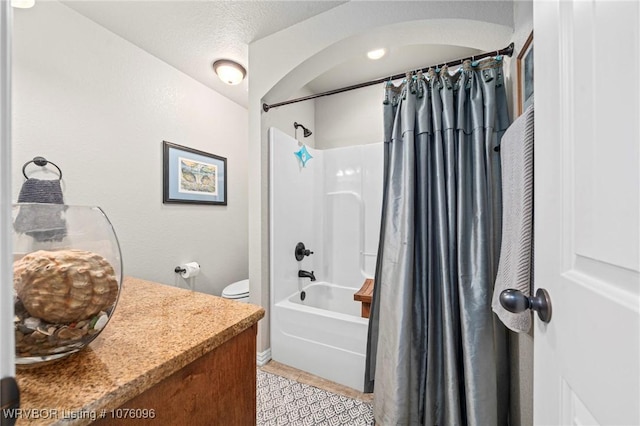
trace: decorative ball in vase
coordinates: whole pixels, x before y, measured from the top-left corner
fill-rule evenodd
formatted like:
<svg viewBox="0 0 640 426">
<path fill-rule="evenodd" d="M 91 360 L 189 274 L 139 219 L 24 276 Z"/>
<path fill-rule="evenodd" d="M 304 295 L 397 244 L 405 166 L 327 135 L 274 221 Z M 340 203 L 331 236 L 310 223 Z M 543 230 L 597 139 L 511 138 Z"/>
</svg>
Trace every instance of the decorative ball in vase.
<svg viewBox="0 0 640 426">
<path fill-rule="evenodd" d="M 14 320 L 17 366 L 28 366 L 56 360 L 81 350 L 99 335 L 109 321 L 116 307 L 122 283 L 122 258 L 116 234 L 108 218 L 99 207 L 33 203 L 22 203 L 13 205 L 14 245 Z"/>
</svg>

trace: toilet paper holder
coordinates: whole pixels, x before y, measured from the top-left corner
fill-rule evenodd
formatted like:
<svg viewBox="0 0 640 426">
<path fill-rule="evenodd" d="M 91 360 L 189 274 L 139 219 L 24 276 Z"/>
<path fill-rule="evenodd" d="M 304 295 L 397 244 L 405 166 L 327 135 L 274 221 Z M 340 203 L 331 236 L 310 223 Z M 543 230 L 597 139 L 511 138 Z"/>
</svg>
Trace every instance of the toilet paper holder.
<svg viewBox="0 0 640 426">
<path fill-rule="evenodd" d="M 177 266 L 174 268 L 174 272 L 182 275 L 186 278 L 184 274 L 188 272 L 188 268 L 191 266 L 195 266 L 196 269 L 199 269 L 195 271 L 190 272 L 193 274 L 195 272 L 194 276 L 198 274 L 199 270 L 200 266 L 197 262 L 193 262 L 186 264 Z"/>
</svg>

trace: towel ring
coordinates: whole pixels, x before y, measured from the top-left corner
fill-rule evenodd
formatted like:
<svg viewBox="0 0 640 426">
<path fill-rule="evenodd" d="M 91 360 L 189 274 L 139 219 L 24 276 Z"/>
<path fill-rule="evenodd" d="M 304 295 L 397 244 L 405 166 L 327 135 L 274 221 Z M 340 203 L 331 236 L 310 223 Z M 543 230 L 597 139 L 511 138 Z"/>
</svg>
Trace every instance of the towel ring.
<svg viewBox="0 0 640 426">
<path fill-rule="evenodd" d="M 28 177 L 26 173 L 26 167 L 31 163 L 33 163 L 38 166 L 44 167 L 48 164 L 50 164 L 54 166 L 57 170 L 59 174 L 59 180 L 63 179 L 62 178 L 62 172 L 60 168 L 54 163 L 45 159 L 44 157 L 38 156 L 32 160 L 25 163 L 22 168 L 22 172 L 25 178 L 28 179 Z"/>
</svg>

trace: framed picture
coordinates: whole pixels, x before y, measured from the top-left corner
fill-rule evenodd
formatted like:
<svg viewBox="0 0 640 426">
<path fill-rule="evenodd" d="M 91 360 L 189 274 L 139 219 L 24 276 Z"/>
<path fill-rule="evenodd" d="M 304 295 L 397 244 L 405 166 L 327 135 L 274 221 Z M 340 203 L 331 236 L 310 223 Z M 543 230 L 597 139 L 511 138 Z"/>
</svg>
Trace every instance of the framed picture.
<svg viewBox="0 0 640 426">
<path fill-rule="evenodd" d="M 517 92 L 518 96 L 518 115 L 525 111 L 527 107 L 533 103 L 534 97 L 534 67 L 533 44 L 533 32 L 532 32 L 523 46 L 517 58 L 517 72 L 518 88 Z"/>
<path fill-rule="evenodd" d="M 226 158 L 168 142 L 163 140 L 163 203 L 179 203 L 227 205 L 227 162 Z"/>
</svg>

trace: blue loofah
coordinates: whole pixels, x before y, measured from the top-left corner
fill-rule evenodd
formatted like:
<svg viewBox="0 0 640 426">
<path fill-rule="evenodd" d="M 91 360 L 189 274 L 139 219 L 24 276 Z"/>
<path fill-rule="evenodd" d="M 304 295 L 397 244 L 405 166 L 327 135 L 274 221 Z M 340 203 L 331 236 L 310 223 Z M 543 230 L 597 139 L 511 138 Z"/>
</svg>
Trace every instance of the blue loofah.
<svg viewBox="0 0 640 426">
<path fill-rule="evenodd" d="M 306 146 L 303 145 L 297 152 L 294 152 L 294 155 L 296 155 L 300 161 L 303 167 L 306 167 L 306 162 L 312 158 L 313 158 L 308 151 L 306 147 Z"/>
</svg>

